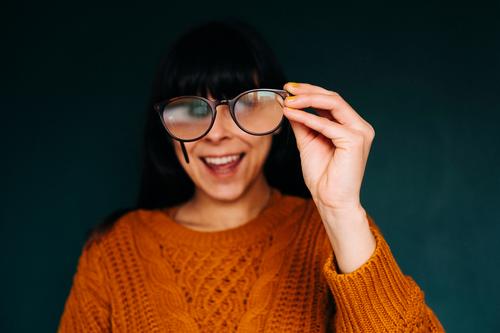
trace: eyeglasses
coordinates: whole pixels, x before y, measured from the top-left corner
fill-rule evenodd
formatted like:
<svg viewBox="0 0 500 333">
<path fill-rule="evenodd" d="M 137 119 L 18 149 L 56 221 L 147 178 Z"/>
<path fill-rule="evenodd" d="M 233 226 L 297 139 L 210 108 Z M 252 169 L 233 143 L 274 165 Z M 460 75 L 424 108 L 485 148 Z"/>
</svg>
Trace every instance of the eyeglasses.
<svg viewBox="0 0 500 333">
<path fill-rule="evenodd" d="M 270 134 L 279 128 L 283 120 L 283 113 L 284 99 L 289 95 L 288 91 L 275 89 L 252 89 L 241 93 L 232 99 L 212 101 L 206 98 L 198 96 L 180 96 L 155 104 L 154 108 L 158 113 L 163 125 L 170 136 L 180 142 L 186 163 L 190 163 L 184 143 L 198 140 L 207 135 L 214 123 L 217 113 L 217 105 L 228 105 L 231 117 L 238 127 L 248 134 L 260 136 Z"/>
</svg>

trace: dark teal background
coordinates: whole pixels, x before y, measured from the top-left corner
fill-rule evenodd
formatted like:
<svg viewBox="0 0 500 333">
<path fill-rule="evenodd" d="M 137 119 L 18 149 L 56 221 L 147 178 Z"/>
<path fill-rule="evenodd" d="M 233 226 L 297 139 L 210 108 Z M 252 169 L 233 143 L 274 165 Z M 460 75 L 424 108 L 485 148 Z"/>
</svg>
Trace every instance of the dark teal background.
<svg viewBox="0 0 500 333">
<path fill-rule="evenodd" d="M 474 2 L 474 6 L 439 2 L 415 5 L 378 2 L 346 4 L 340 3 L 234 2 L 173 4 L 168 2 L 97 4 L 69 2 L 56 3 L 19 3 L 3 9 L 2 66 L 0 106 L 2 114 L 1 216 L 0 332 L 54 332 L 64 306 L 86 231 L 113 209 L 133 205 L 137 192 L 140 166 L 139 159 L 145 108 L 154 69 L 163 50 L 182 30 L 203 19 L 233 16 L 253 22 L 274 48 L 291 81 L 310 82 L 339 92 L 377 130 L 363 184 L 362 203 L 380 226 L 404 272 L 412 276 L 424 290 L 428 302 L 449 332 L 500 332 L 498 235 L 500 231 L 499 123 L 500 115 L 498 5 Z"/>
</svg>

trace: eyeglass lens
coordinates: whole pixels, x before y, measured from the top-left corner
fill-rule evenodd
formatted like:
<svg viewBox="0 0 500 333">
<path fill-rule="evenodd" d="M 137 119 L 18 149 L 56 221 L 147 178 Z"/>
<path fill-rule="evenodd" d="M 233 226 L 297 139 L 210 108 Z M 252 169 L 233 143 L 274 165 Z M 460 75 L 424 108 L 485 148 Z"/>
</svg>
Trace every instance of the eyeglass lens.
<svg viewBox="0 0 500 333">
<path fill-rule="evenodd" d="M 272 132 L 278 127 L 283 117 L 283 110 L 284 100 L 282 96 L 277 93 L 270 91 L 253 91 L 240 96 L 234 105 L 234 115 L 237 123 L 243 130 L 252 134 L 260 135 Z M 176 100 L 166 105 L 162 111 L 162 118 L 165 126 L 172 135 L 182 140 L 193 140 L 200 137 L 205 134 L 212 124 L 213 112 L 209 104 L 205 100 L 188 97 Z"/>
</svg>

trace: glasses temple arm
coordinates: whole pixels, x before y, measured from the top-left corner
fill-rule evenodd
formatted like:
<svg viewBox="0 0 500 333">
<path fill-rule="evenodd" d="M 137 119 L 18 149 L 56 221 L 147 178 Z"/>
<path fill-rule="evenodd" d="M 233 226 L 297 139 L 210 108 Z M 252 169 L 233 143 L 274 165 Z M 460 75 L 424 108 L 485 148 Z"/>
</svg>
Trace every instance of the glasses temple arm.
<svg viewBox="0 0 500 333">
<path fill-rule="evenodd" d="M 181 148 L 184 156 L 185 161 L 189 164 L 189 158 L 183 141 L 180 141 Z"/>
</svg>

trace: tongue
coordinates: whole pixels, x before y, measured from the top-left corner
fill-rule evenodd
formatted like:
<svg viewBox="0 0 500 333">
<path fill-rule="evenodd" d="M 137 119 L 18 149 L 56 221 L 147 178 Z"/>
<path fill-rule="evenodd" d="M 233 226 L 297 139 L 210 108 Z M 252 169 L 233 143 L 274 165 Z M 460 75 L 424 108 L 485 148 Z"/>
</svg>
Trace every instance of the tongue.
<svg viewBox="0 0 500 333">
<path fill-rule="evenodd" d="M 217 172 L 221 172 L 226 171 L 231 169 L 239 163 L 240 159 L 238 159 L 221 165 L 217 165 L 208 163 L 207 164 L 211 169 L 217 171 Z"/>
</svg>

